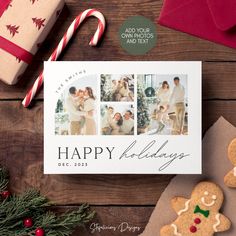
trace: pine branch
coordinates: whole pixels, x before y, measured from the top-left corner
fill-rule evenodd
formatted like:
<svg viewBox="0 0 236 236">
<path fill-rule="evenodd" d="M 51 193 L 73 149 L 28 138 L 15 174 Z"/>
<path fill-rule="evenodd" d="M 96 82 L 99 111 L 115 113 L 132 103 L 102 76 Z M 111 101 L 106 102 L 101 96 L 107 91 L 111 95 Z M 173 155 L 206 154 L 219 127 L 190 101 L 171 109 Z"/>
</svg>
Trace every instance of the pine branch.
<svg viewBox="0 0 236 236">
<path fill-rule="evenodd" d="M 95 213 L 96 212 L 91 212 L 88 205 L 87 204 L 83 204 L 78 210 L 70 212 L 67 212 L 57 217 L 54 213 L 50 212 L 46 213 L 42 220 L 41 224 L 37 225 L 40 227 L 44 228 L 47 236 L 68 236 L 73 232 L 76 227 L 81 226 L 89 222 L 94 217 Z"/>
<path fill-rule="evenodd" d="M 83 204 L 79 209 L 71 212 L 67 212 L 61 215 L 57 215 L 49 210 L 48 212 L 48 207 L 52 205 L 45 196 L 41 196 L 39 192 L 33 189 L 34 190 L 29 190 L 19 196 L 13 195 L 3 200 L 0 204 L 0 236 L 35 236 L 35 230 L 38 228 L 42 228 L 45 232 L 45 236 L 69 236 L 74 230 L 77 226 L 82 226 L 91 220 L 94 216 L 95 212 L 90 211 L 88 204 Z M 2 191 L 6 190 L 8 184 L 9 178 L 8 172 L 4 168 L 0 167 L 0 190 Z M 32 227 L 28 228 L 23 225 L 23 220 L 27 218 L 31 218 L 33 223 Z"/>
<path fill-rule="evenodd" d="M 18 197 L 14 195 L 9 199 L 4 200 L 0 205 L 0 236 L 31 236 L 35 235 L 35 228 L 43 228 L 47 236 L 69 236 L 74 230 L 77 226 L 81 226 L 87 223 L 94 217 L 95 213 L 90 211 L 87 204 L 82 205 L 77 211 L 67 212 L 63 214 L 58 216 L 54 212 L 47 211 L 47 207 L 51 205 L 46 198 L 40 195 L 38 191 L 34 190 L 30 190 Z M 34 223 L 33 228 L 24 228 L 22 220 L 27 217 L 31 217 Z"/>
<path fill-rule="evenodd" d="M 9 182 L 9 175 L 8 171 L 4 168 L 0 166 L 0 192 L 2 192 L 6 190 L 7 188 L 7 186 Z"/>
<path fill-rule="evenodd" d="M 95 213 L 96 212 L 91 212 L 88 205 L 84 203 L 78 210 L 70 212 L 67 212 L 59 216 L 52 212 L 46 212 L 45 214 L 38 216 L 35 220 L 34 218 L 35 225 L 34 223 L 34 228 L 42 228 L 45 230 L 45 234 L 48 236 L 67 236 L 71 235 L 75 228 L 79 226 L 82 226 L 90 221 L 94 217 Z M 22 230 L 22 232 L 19 231 L 16 235 L 15 233 L 14 236 L 30 236 L 34 235 L 35 230 Z M 9 235 L 3 235 L 6 236 L 11 236 Z"/>
<path fill-rule="evenodd" d="M 33 215 L 37 215 L 42 213 L 45 207 L 49 206 L 48 200 L 44 197 L 40 195 L 38 191 L 34 190 L 28 190 L 23 194 L 19 196 L 17 196 L 13 195 L 8 201 L 8 199 L 4 200 L 0 206 L 0 229 L 5 227 L 14 228 L 19 220 L 20 221 L 20 223 L 22 218 L 27 217 L 33 214 Z"/>
</svg>

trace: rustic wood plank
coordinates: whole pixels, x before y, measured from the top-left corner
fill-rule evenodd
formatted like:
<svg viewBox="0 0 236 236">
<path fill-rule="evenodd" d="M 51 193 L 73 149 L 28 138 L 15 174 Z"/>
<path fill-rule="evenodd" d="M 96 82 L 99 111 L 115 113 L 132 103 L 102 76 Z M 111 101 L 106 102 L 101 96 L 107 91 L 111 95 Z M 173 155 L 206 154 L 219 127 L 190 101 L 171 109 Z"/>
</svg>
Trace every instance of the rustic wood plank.
<svg viewBox="0 0 236 236">
<path fill-rule="evenodd" d="M 202 79 L 203 99 L 236 99 L 236 63 L 232 62 L 223 62 L 225 63 L 220 62 L 216 63 L 214 62 L 203 62 L 203 74 Z M 25 95 L 26 91 L 25 88 L 21 86 L 21 80 L 20 84 L 12 87 L 4 85 L 0 86 L 0 99 L 22 99 Z M 41 92 L 38 97 L 39 99 L 43 99 L 43 93 Z M 51 78 L 54 79 L 56 78 Z"/>
<path fill-rule="evenodd" d="M 119 204 L 124 205 L 128 204 L 133 205 L 147 205 L 154 204 L 160 196 L 172 177 L 168 175 L 43 175 L 43 117 L 43 102 L 38 102 L 32 110 L 23 109 L 20 102 L 0 101 L 0 162 L 4 164 L 10 169 L 11 175 L 11 189 L 15 192 L 21 192 L 25 189 L 31 187 L 37 187 L 51 199 L 59 204 L 76 204 L 82 202 L 88 202 L 92 204 Z M 236 101 L 207 101 L 203 103 L 203 132 L 210 126 L 222 115 L 236 126 Z"/>
<path fill-rule="evenodd" d="M 215 101 L 207 101 L 203 102 L 202 117 L 203 130 L 202 128 L 203 134 L 207 131 L 207 129 L 211 126 L 222 116 L 232 124 L 235 126 L 236 126 L 236 101 L 231 101 L 217 100 Z"/>
<path fill-rule="evenodd" d="M 202 89 L 203 89 L 202 93 L 203 99 L 236 99 L 236 68 L 235 63 L 203 63 L 203 80 Z"/>
<path fill-rule="evenodd" d="M 149 219 L 154 207 L 150 206 L 140 207 L 125 207 L 113 206 L 103 207 L 97 206 L 95 207 L 93 206 L 90 208 L 96 212 L 96 216 L 91 222 L 87 224 L 85 228 L 80 227 L 74 232 L 72 236 L 87 236 L 91 235 L 98 236 L 102 235 L 105 236 L 118 236 L 122 235 L 129 236 L 135 236 L 141 233 L 144 229 Z M 70 208 L 72 207 L 59 207 L 55 209 L 58 212 L 64 212 L 67 210 L 72 210 L 76 207 Z"/>
<path fill-rule="evenodd" d="M 125 19 L 131 16 L 139 14 L 148 17 L 154 22 L 161 11 L 162 1 L 150 0 L 141 1 L 137 0 L 128 1 L 124 0 L 118 1 L 114 0 L 94 1 L 92 7 L 96 8 L 102 11 L 106 17 L 108 22 L 108 27 L 103 41 L 99 48 L 92 48 L 88 46 L 89 39 L 92 35 L 96 27 L 97 22 L 96 19 L 89 19 L 87 23 L 82 26 L 77 35 L 72 41 L 70 45 L 62 56 L 60 60 L 191 60 L 214 61 L 235 61 L 236 55 L 236 50 L 232 49 L 190 36 L 186 34 L 162 27 L 157 24 L 158 36 L 158 42 L 156 47 L 146 55 L 142 56 L 132 56 L 127 54 L 120 46 L 118 36 L 119 28 Z M 76 15 L 83 10 L 91 7 L 91 1 L 67 0 L 67 4 L 54 28 L 40 50 L 37 54 L 34 61 L 29 67 L 20 82 L 15 86 L 7 86 L 0 82 L 0 99 L 15 99 L 22 98 L 31 86 L 36 77 L 42 69 L 42 61 L 47 59 Z M 222 71 L 224 64 L 220 64 L 219 72 L 217 67 L 206 65 L 206 70 L 211 78 L 221 78 L 225 81 L 228 77 L 232 78 L 235 77 L 234 63 L 228 65 L 230 74 Z M 226 87 L 219 95 L 223 95 L 226 89 L 226 94 L 230 92 L 230 87 Z M 39 98 L 44 97 L 41 91 Z M 117 10 L 114 14 L 114 5 Z M 213 71 L 209 69 L 207 68 L 213 68 Z"/>
<path fill-rule="evenodd" d="M 227 47 L 226 47 L 203 40 L 157 25 L 159 40 L 156 48 L 153 49 L 152 52 L 144 56 L 135 56 L 127 55 L 120 47 L 117 33 L 123 21 L 130 16 L 141 15 L 148 17 L 155 23 L 160 13 L 163 2 L 163 0 L 155 1 L 157 0 L 147 0 L 143 1 L 135 0 L 130 1 L 122 0 L 118 2 L 115 0 L 110 1 L 106 0 L 101 2 L 94 2 L 93 7 L 102 11 L 106 17 L 108 22 L 108 29 L 102 47 L 106 50 L 106 54 L 100 55 L 101 60 L 120 60 L 122 57 L 125 60 L 188 60 L 210 60 L 235 60 L 235 55 L 236 51 Z M 81 8 L 84 9 L 88 7 L 88 2 L 67 1 L 68 7 L 71 11 L 71 15 L 76 14 Z M 74 53 L 68 53 L 64 57 L 71 56 L 76 56 Z M 114 5 L 117 10 L 114 15 Z M 92 53 L 96 53 L 96 51 L 91 51 Z M 77 5 L 80 9 L 76 9 Z M 90 57 L 89 60 L 94 57 Z M 73 52 L 70 47 L 71 52 Z M 92 54 L 87 54 L 88 56 Z"/>
<path fill-rule="evenodd" d="M 141 227 L 140 233 L 147 223 L 153 209 L 150 205 L 154 205 L 173 176 L 163 175 L 158 176 L 152 175 L 63 175 L 43 175 L 42 165 L 43 153 L 43 103 L 39 102 L 30 110 L 23 109 L 19 101 L 0 101 L 0 163 L 9 168 L 11 175 L 11 190 L 18 193 L 29 187 L 37 187 L 52 200 L 61 205 L 76 204 L 83 202 L 101 205 L 125 205 L 123 206 L 97 206 L 91 207 L 98 213 L 94 222 L 100 225 L 117 226 L 124 221 L 133 226 Z M 0 82 L 0 98 L 5 100 L 22 99 L 42 67 L 42 61 L 46 60 L 73 19 L 82 10 L 92 7 L 99 9 L 104 13 L 108 21 L 108 26 L 104 40 L 98 48 L 91 48 L 87 45 L 96 27 L 96 19 L 90 19 L 81 28 L 76 37 L 62 56 L 60 60 L 203 60 L 203 99 L 236 99 L 236 69 L 235 64 L 236 50 L 212 43 L 157 25 L 158 35 L 158 42 L 156 47 L 145 56 L 130 56 L 120 47 L 117 33 L 120 26 L 127 17 L 135 15 L 141 15 L 146 16 L 155 21 L 160 12 L 162 0 L 146 0 L 142 1 L 136 0 L 129 1 L 125 0 L 108 0 L 92 2 L 88 1 L 66 0 L 67 4 L 54 28 L 24 75 L 20 83 L 15 86 L 7 86 Z M 203 133 L 222 115 L 236 126 L 236 101 L 217 101 L 203 101 Z M 101 232 L 97 232 L 92 235 L 116 236 L 123 235 L 119 231 L 106 230 Z M 79 228 L 73 235 L 79 235 L 84 236 L 91 235 L 90 224 L 84 229 Z M 124 236 L 138 235 L 136 232 L 125 231 Z M 68 207 L 56 207 L 56 211 L 66 211 Z M 37 98 L 43 99 L 42 91 Z M 142 205 L 132 207 L 127 205 Z"/>
</svg>

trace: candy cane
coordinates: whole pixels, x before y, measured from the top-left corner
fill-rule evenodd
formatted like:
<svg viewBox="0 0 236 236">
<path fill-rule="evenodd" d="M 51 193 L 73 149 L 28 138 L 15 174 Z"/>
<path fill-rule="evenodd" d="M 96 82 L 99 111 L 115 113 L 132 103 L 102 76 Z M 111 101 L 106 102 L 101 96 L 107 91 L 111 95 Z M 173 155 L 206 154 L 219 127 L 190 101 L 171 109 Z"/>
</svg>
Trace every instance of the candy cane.
<svg viewBox="0 0 236 236">
<path fill-rule="evenodd" d="M 62 52 L 65 48 L 72 37 L 75 33 L 78 28 L 85 19 L 91 16 L 97 17 L 99 21 L 97 30 L 96 31 L 89 44 L 91 46 L 96 46 L 103 34 L 105 29 L 105 19 L 102 13 L 94 9 L 90 9 L 86 10 L 76 17 L 76 18 L 70 26 L 58 45 L 48 60 L 49 61 L 56 61 Z M 42 71 L 27 94 L 22 103 L 24 107 L 28 107 L 33 99 L 40 89 L 43 83 L 44 79 L 44 75 L 43 71 Z"/>
</svg>

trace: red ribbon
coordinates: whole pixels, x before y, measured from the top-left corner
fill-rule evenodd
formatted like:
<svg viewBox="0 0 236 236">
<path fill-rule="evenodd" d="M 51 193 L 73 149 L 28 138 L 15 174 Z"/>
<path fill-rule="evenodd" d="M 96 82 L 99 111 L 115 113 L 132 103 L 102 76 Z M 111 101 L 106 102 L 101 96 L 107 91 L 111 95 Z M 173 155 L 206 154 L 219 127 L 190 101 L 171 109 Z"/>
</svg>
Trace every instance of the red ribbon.
<svg viewBox="0 0 236 236">
<path fill-rule="evenodd" d="M 31 53 L 17 45 L 9 40 L 4 38 L 5 37 L 0 36 L 0 48 L 16 57 L 21 60 L 28 64 L 30 64 L 33 58 L 33 56 Z M 4 12 L 7 8 L 11 2 L 11 0 L 0 0 L 0 18 Z"/>
<path fill-rule="evenodd" d="M 6 39 L 1 36 L 0 37 L 0 48 L 15 56 L 16 57 L 21 60 L 28 64 L 30 64 L 33 58 L 33 55 L 31 53 L 17 45 L 10 41 Z"/>
<path fill-rule="evenodd" d="M 11 1 L 12 0 L 0 0 L 0 18 L 4 12 L 9 5 Z"/>
</svg>

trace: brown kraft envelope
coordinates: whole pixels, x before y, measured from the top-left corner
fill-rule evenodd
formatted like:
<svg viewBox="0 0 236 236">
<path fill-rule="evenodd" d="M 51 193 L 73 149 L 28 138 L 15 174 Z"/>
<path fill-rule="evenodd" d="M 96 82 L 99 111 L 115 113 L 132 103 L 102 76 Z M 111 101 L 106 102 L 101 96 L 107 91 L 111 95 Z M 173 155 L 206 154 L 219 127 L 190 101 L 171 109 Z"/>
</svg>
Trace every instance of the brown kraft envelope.
<svg viewBox="0 0 236 236">
<path fill-rule="evenodd" d="M 160 236 L 160 230 L 164 225 L 169 224 L 174 221 L 177 217 L 176 213 L 173 210 L 170 203 L 172 198 L 178 196 L 189 198 L 194 187 L 198 182 L 206 180 L 214 182 L 222 188 L 225 198 L 224 203 L 220 211 L 230 219 L 232 223 L 231 229 L 228 231 L 214 234 L 221 236 L 236 236 L 236 189 L 229 189 L 224 183 L 224 177 L 233 167 L 227 156 L 227 151 L 229 143 L 236 137 L 236 128 L 224 119 L 221 117 L 206 133 L 203 140 L 203 175 L 179 175 L 173 178 L 161 196 L 156 206 L 144 231 L 140 236 Z"/>
</svg>

